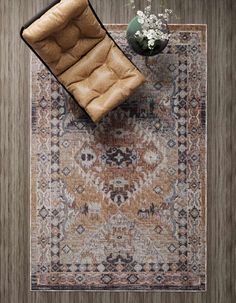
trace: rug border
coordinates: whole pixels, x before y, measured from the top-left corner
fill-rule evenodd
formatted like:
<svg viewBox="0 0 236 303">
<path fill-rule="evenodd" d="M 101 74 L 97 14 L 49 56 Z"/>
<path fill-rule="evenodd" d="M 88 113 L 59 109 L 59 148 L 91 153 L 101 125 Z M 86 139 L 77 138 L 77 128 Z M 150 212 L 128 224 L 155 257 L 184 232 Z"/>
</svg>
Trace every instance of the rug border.
<svg viewBox="0 0 236 303">
<path fill-rule="evenodd" d="M 162 288 L 156 289 L 123 289 L 119 289 L 121 288 L 114 289 L 114 287 L 103 289 L 87 288 L 83 289 L 81 288 L 77 289 L 70 286 L 70 289 L 60 289 L 61 286 L 57 287 L 45 286 L 38 286 L 34 288 L 32 286 L 32 275 L 31 271 L 32 265 L 31 235 L 32 217 L 32 202 L 32 165 L 31 161 L 32 157 L 32 63 L 33 53 L 34 52 L 30 51 L 30 66 L 29 70 L 30 80 L 30 89 L 29 112 L 30 110 L 29 119 L 30 130 L 29 139 L 29 161 L 30 177 L 29 184 L 30 188 L 29 192 L 30 196 L 30 210 L 29 241 L 30 245 L 29 276 L 30 277 L 29 282 L 29 291 L 33 293 L 34 292 L 66 292 L 95 292 L 99 293 L 108 292 L 113 292 L 150 293 L 203 293 L 207 292 L 208 288 L 208 274 L 207 270 L 208 266 L 208 258 L 207 254 L 208 250 L 208 241 L 207 237 L 208 225 L 208 187 L 207 189 L 208 181 L 208 113 L 208 43 L 207 39 L 208 29 L 208 24 L 169 24 L 170 30 L 175 30 L 180 29 L 190 31 L 201 31 L 203 35 L 204 48 L 206 53 L 206 99 L 205 108 L 206 112 L 205 131 L 205 245 L 205 274 L 206 282 L 204 285 L 204 289 L 193 289 L 194 287 L 190 286 L 191 289 L 187 289 L 183 290 L 173 289 L 173 286 L 169 287 L 172 289 L 160 289 Z M 108 31 L 113 30 L 118 30 L 123 31 L 127 28 L 128 24 L 104 24 Z"/>
</svg>

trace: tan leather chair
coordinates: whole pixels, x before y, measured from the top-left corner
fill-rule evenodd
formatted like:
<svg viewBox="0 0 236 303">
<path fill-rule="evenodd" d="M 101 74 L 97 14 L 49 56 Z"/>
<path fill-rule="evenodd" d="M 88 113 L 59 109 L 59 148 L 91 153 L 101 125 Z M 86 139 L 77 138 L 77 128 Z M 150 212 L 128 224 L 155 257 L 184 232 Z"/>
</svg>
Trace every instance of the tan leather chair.
<svg viewBox="0 0 236 303">
<path fill-rule="evenodd" d="M 128 58 L 123 53 L 112 39 L 94 12 L 90 4 L 87 0 L 64 0 L 54 2 L 51 6 L 42 12 L 22 28 L 21 33 L 22 38 L 47 66 L 60 82 L 79 104 L 90 116 L 94 122 L 98 122 L 101 118 L 114 108 L 127 99 L 138 86 L 144 82 L 144 77 Z"/>
</svg>

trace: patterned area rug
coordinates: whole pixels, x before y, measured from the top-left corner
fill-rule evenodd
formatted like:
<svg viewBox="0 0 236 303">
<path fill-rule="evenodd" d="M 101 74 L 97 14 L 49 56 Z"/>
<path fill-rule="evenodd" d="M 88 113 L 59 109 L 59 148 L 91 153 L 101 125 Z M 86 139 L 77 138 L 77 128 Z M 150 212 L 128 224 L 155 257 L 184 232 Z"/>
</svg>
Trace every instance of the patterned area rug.
<svg viewBox="0 0 236 303">
<path fill-rule="evenodd" d="M 32 290 L 130 290 L 201 291 L 206 289 L 206 76 L 206 27 L 202 25 L 174 25 L 170 27 L 172 34 L 167 48 L 160 55 L 147 59 L 137 55 L 131 51 L 126 42 L 124 25 L 108 26 L 113 37 L 128 56 L 146 76 L 147 81 L 128 101 L 112 112 L 98 125 L 94 125 L 67 94 L 39 60 L 33 54 L 31 62 L 32 94 L 31 174 L 31 268 Z"/>
</svg>

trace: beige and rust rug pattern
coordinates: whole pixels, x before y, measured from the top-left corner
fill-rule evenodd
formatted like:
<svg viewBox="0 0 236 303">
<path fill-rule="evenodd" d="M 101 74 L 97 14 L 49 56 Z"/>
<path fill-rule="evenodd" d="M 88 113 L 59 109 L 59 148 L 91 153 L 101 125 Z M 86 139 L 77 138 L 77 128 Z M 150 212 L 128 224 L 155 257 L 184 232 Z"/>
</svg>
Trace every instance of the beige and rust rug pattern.
<svg viewBox="0 0 236 303">
<path fill-rule="evenodd" d="M 112 112 L 98 125 L 93 124 L 73 100 L 67 94 L 41 62 L 33 55 L 31 60 L 32 120 L 31 143 L 31 272 L 32 290 L 152 290 L 175 291 L 201 291 L 206 289 L 206 76 L 206 27 L 202 25 L 174 25 L 170 27 L 172 33 L 168 46 L 163 53 L 147 60 L 131 51 L 127 44 L 125 36 L 125 26 L 115 25 L 108 27 L 113 37 L 128 56 L 146 76 L 147 80 L 128 101 Z"/>
</svg>

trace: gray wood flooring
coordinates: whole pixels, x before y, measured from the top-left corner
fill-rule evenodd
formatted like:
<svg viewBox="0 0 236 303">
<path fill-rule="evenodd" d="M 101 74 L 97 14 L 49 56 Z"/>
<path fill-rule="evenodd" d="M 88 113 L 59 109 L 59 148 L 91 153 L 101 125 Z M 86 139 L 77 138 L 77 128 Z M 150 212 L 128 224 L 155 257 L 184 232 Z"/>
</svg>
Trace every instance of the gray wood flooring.
<svg viewBox="0 0 236 303">
<path fill-rule="evenodd" d="M 208 23 L 208 29 L 208 291 L 204 293 L 92 293 L 67 292 L 61 293 L 34 292 L 30 293 L 29 288 L 29 139 L 30 122 L 29 117 L 29 50 L 19 38 L 19 32 L 21 25 L 49 2 L 48 0 L 0 0 L 0 157 L 0 303 L 92 303 L 158 303 L 229 303 L 236 302 L 236 148 L 236 141 L 235 137 L 236 127 L 236 38 L 236 0 L 166 0 L 166 6 L 173 9 L 178 17 L 175 23 Z M 132 11 L 126 7 L 127 0 L 93 0 L 94 7 L 104 23 L 126 23 L 132 18 Z M 143 7 L 144 0 L 137 0 L 138 7 Z M 159 5 L 160 0 L 153 0 L 155 8 Z"/>
</svg>

